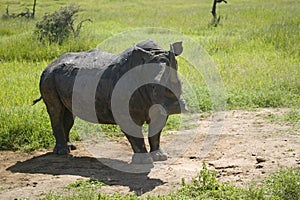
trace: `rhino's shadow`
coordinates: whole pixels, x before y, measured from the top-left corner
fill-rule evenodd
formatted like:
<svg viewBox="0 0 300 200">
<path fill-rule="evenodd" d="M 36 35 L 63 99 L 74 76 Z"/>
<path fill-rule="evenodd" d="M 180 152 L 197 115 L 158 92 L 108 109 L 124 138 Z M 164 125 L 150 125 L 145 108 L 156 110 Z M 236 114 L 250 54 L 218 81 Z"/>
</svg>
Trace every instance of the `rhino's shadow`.
<svg viewBox="0 0 300 200">
<path fill-rule="evenodd" d="M 140 195 L 146 192 L 153 190 L 157 186 L 164 184 L 163 180 L 157 179 L 152 179 L 148 177 L 149 172 L 153 165 L 149 166 L 150 165 L 143 166 L 143 173 L 133 173 L 121 171 L 105 166 L 108 164 L 116 164 L 128 170 L 131 167 L 136 167 L 124 162 L 112 159 L 98 158 L 100 159 L 85 156 L 81 157 L 69 156 L 61 156 L 50 153 L 47 153 L 42 155 L 32 158 L 22 162 L 18 162 L 6 169 L 12 172 L 24 173 L 60 175 L 74 175 L 91 178 L 99 180 L 107 185 L 118 185 L 127 186 L 138 195 Z M 133 171 L 137 171 L 135 168 Z"/>
</svg>

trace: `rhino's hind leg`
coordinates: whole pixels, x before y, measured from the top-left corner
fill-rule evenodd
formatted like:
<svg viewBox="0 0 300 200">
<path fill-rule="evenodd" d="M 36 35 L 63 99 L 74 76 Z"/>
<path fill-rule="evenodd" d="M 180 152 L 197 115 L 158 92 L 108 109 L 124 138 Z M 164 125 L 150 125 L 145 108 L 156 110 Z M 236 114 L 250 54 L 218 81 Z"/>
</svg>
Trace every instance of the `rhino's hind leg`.
<svg viewBox="0 0 300 200">
<path fill-rule="evenodd" d="M 56 91 L 53 87 L 54 84 L 50 82 L 51 80 L 48 81 L 51 83 L 44 83 L 41 87 L 41 92 L 42 96 L 47 108 L 47 111 L 49 115 L 53 132 L 54 136 L 55 136 L 56 144 L 53 151 L 54 153 L 64 155 L 62 154 L 67 154 L 69 153 L 69 149 L 67 145 L 67 142 L 64 131 L 64 119 L 65 107 L 62 103 Z"/>
<path fill-rule="evenodd" d="M 53 130 L 53 134 L 54 134 L 56 140 L 56 144 L 53 151 L 54 153 L 62 155 L 67 154 L 69 153 L 69 149 L 67 145 L 67 143 L 64 132 L 63 121 L 63 114 L 64 110 L 62 106 L 57 106 L 48 108 L 48 106 L 47 105 L 47 109 L 50 116 L 51 125 Z"/>
<path fill-rule="evenodd" d="M 74 123 L 74 117 L 72 113 L 73 112 L 71 112 L 66 108 L 65 107 L 64 115 L 63 120 L 64 118 L 63 128 L 64 126 L 64 132 L 68 148 L 71 150 L 76 150 L 76 146 L 72 143 L 71 144 L 69 136 L 70 132 L 70 131 Z"/>
</svg>

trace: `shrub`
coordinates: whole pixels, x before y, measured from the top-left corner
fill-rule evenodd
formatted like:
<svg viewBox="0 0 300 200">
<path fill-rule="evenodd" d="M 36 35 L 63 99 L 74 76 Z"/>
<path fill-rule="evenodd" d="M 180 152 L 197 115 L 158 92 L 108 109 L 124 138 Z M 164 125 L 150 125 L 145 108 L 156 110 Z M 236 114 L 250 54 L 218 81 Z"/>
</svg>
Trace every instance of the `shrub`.
<svg viewBox="0 0 300 200">
<path fill-rule="evenodd" d="M 76 15 L 79 11 L 79 6 L 75 4 L 72 4 L 67 6 L 63 7 L 51 14 L 46 14 L 42 17 L 44 18 L 36 24 L 36 29 L 35 33 L 38 37 L 40 41 L 49 41 L 50 43 L 55 42 L 59 44 L 60 44 L 72 34 L 73 34 L 73 37 L 78 37 L 80 33 L 80 31 L 82 27 L 83 22 L 92 20 L 88 19 L 82 21 L 77 24 L 76 29 L 74 23 Z"/>
</svg>

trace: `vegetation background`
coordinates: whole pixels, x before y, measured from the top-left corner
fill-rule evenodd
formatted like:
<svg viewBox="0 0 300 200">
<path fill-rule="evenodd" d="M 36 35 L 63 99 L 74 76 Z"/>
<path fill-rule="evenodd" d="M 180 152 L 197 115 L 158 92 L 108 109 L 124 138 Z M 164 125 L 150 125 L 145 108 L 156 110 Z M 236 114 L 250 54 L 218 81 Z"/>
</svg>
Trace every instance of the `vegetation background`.
<svg viewBox="0 0 300 200">
<path fill-rule="evenodd" d="M 38 86 L 40 74 L 49 63 L 63 53 L 73 51 L 82 51 L 94 48 L 104 40 L 118 33 L 142 27 L 155 27 L 166 28 L 186 35 L 192 38 L 202 46 L 216 63 L 227 92 L 227 109 L 251 109 L 261 107 L 289 107 L 295 109 L 300 108 L 300 33 L 300 0 L 275 0 L 271 1 L 247 0 L 231 0 L 226 4 L 219 4 L 217 12 L 221 15 L 221 22 L 216 28 L 210 25 L 212 18 L 210 13 L 212 2 L 207 0 L 177 0 L 171 1 L 155 0 L 151 1 L 137 0 L 88 0 L 84 1 L 72 0 L 38 0 L 34 19 L 27 19 L 17 18 L 0 20 L 0 145 L 0 149 L 31 151 L 42 147 L 47 148 L 55 143 L 53 138 L 47 113 L 42 103 L 32 106 L 32 100 L 39 97 L 39 90 Z M 80 7 L 80 11 L 77 17 L 78 22 L 87 18 L 91 19 L 93 23 L 84 23 L 80 36 L 76 38 L 71 37 L 60 45 L 55 43 L 40 43 L 34 33 L 36 24 L 45 13 L 51 13 L 62 7 L 76 2 Z M 192 86 L 198 96 L 199 102 L 189 102 L 189 96 L 185 97 L 192 108 L 194 104 L 204 112 L 208 112 L 212 109 L 209 94 L 205 83 L 201 77 L 193 77 L 193 72 L 184 68 L 189 64 L 180 59 L 180 73 L 189 74 L 193 82 Z M 26 7 L 31 8 L 33 2 L 29 0 L 0 0 L 0 13 L 5 13 L 5 9 L 8 4 L 10 12 L 21 12 Z M 167 129 L 176 128 L 176 116 L 169 123 Z M 109 126 L 102 126 L 108 132 L 119 132 L 117 128 Z M 76 130 L 72 131 L 72 139 L 79 140 Z M 300 116 L 297 112 L 296 118 Z"/>
</svg>

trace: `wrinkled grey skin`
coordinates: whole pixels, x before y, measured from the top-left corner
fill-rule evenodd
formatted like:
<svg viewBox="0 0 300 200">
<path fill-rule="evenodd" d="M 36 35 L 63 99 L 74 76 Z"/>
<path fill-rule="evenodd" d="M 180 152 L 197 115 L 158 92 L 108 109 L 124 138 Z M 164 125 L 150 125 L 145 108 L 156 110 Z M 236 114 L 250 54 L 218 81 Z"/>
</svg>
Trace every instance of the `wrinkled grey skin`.
<svg viewBox="0 0 300 200">
<path fill-rule="evenodd" d="M 41 98 L 34 101 L 34 103 L 42 99 L 46 105 L 56 142 L 54 153 L 59 154 L 67 154 L 76 147 L 70 143 L 69 133 L 74 123 L 74 118 L 77 116 L 85 120 L 89 121 L 79 114 L 72 113 L 72 93 L 75 80 L 78 70 L 95 70 L 95 72 L 105 70 L 102 75 L 97 87 L 95 101 L 95 109 L 99 124 L 116 124 L 111 109 L 111 95 L 115 85 L 124 73 L 136 66 L 149 63 L 165 64 L 177 70 L 177 63 L 175 57 L 182 52 L 182 47 L 181 42 L 173 44 L 170 51 L 166 51 L 151 40 L 146 40 L 119 54 L 112 54 L 96 49 L 84 52 L 74 53 L 67 53 L 61 56 L 50 64 L 42 73 L 40 81 L 40 88 Z M 169 90 L 158 84 L 148 84 L 141 87 L 135 91 L 130 100 L 129 107 L 129 112 L 133 121 L 140 127 L 145 123 L 150 124 L 149 109 L 152 105 L 157 104 L 163 105 L 167 113 L 164 114 L 157 111 L 156 116 L 163 115 L 177 114 L 181 112 L 181 108 L 185 108 L 184 101 L 182 98 L 178 98 Z M 135 137 L 130 134 L 123 131 L 130 143 L 134 152 L 131 162 L 141 164 L 167 160 L 167 155 L 160 147 L 160 140 L 161 130 L 154 134 L 148 137 L 150 148 L 150 153 L 148 153 L 145 144 L 141 128 L 139 133 L 134 133 L 141 137 Z M 167 75 L 168 79 L 172 79 L 172 84 L 176 84 L 176 88 L 175 92 L 177 96 L 181 96 L 181 83 L 176 73 L 171 76 Z M 154 124 L 156 119 L 151 119 Z"/>
</svg>

